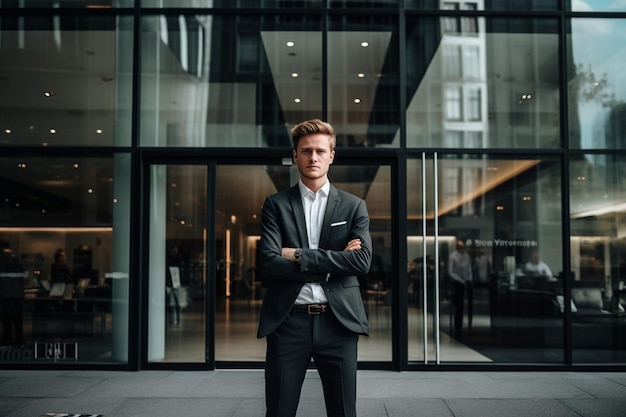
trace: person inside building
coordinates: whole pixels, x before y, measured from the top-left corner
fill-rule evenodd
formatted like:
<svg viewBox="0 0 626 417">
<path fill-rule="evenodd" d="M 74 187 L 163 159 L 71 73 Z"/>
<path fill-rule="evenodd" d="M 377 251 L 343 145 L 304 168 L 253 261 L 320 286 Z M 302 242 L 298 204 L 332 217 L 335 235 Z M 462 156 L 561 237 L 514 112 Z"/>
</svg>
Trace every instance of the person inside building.
<svg viewBox="0 0 626 417">
<path fill-rule="evenodd" d="M 542 276 L 550 278 L 553 278 L 552 272 L 548 265 L 540 259 L 540 255 L 538 250 L 534 249 L 531 254 L 530 260 L 525 264 L 524 271 L 525 275 Z"/>
<path fill-rule="evenodd" d="M 458 240 L 456 244 L 456 249 L 450 255 L 448 265 L 448 273 L 453 289 L 454 323 L 454 336 L 458 339 L 462 339 L 462 331 L 464 312 L 465 298 L 467 297 L 468 328 L 472 328 L 473 310 L 473 280 L 472 263 L 469 255 L 466 250 L 463 240 Z"/>
<path fill-rule="evenodd" d="M 284 417 L 295 416 L 305 375 L 311 359 L 315 362 L 323 387 L 327 415 L 355 417 L 356 411 L 357 337 L 369 334 L 369 325 L 360 290 L 358 277 L 368 273 L 372 260 L 372 242 L 369 230 L 370 220 L 365 202 L 356 196 L 337 189 L 330 184 L 327 174 L 335 156 L 336 135 L 332 126 L 318 119 L 301 122 L 291 130 L 293 141 L 292 159 L 300 171 L 300 179 L 296 185 L 266 198 L 262 211 L 260 248 L 262 268 L 267 276 L 268 284 L 260 315 L 258 337 L 266 337 L 267 346 L 265 370 L 266 417 Z"/>
<path fill-rule="evenodd" d="M 51 283 L 64 283 L 66 284 L 73 283 L 73 277 L 70 269 L 66 263 L 66 252 L 62 248 L 58 248 L 54 254 L 54 261 L 51 265 L 50 271 Z"/>
</svg>

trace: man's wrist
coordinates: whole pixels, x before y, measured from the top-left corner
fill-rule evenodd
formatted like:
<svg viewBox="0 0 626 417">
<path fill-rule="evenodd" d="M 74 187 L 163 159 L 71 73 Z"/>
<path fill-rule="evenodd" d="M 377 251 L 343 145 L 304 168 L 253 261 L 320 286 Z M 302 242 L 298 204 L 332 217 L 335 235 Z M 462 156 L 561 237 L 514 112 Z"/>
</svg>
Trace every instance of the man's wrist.
<svg viewBox="0 0 626 417">
<path fill-rule="evenodd" d="M 302 248 L 296 248 L 294 252 L 294 257 L 296 262 L 299 263 L 301 262 L 302 250 Z"/>
</svg>

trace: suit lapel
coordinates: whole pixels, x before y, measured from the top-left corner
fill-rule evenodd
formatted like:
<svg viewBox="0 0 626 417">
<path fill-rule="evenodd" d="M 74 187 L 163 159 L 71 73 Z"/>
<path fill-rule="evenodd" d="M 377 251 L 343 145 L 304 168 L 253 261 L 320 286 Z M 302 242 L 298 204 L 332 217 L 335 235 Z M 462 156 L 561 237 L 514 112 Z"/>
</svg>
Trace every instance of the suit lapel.
<svg viewBox="0 0 626 417">
<path fill-rule="evenodd" d="M 298 183 L 295 186 L 291 188 L 290 197 L 290 202 L 292 207 L 294 218 L 294 223 L 295 223 L 299 239 L 300 242 L 303 248 L 309 248 L 308 239 L 306 227 L 306 222 L 303 208 L 302 203 L 302 198 L 300 193 Z"/>
<path fill-rule="evenodd" d="M 332 220 L 336 218 L 335 214 L 339 207 L 340 199 L 339 193 L 335 187 L 331 185 L 326 209 L 325 213 L 321 232 L 320 237 L 320 244 L 319 242 L 321 248 L 326 247 L 326 243 L 329 235 L 331 227 L 330 227 Z"/>
</svg>

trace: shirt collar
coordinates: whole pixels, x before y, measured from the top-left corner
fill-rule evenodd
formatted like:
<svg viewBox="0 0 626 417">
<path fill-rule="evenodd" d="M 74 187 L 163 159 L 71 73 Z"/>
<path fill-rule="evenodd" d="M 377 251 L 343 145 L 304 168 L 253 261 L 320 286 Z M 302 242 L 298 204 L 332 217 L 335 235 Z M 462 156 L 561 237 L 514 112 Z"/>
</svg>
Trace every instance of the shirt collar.
<svg viewBox="0 0 626 417">
<path fill-rule="evenodd" d="M 309 195 L 313 196 L 316 194 L 305 185 L 304 184 L 301 179 L 300 179 L 298 183 L 301 195 Z M 323 195 L 327 196 L 329 195 L 330 187 L 330 182 L 326 180 L 326 183 L 317 191 L 323 193 Z"/>
</svg>

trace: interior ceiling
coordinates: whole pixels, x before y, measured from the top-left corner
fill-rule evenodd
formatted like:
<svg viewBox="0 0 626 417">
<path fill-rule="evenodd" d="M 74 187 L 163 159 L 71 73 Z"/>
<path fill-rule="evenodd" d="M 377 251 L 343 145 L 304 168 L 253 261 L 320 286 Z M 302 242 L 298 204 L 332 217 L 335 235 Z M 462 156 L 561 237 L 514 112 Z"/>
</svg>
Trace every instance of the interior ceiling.
<svg viewBox="0 0 626 417">
<path fill-rule="evenodd" d="M 382 71 L 392 32 L 361 31 L 339 32 L 331 32 L 327 34 L 327 51 L 328 113 L 338 117 L 329 118 L 340 136 L 344 134 L 364 138 Z M 284 119 L 289 126 L 301 121 L 303 117 L 319 117 L 323 105 L 322 101 L 323 49 L 322 36 L 321 32 L 291 31 L 265 31 L 260 33 L 264 49 L 271 71 Z M 359 115 L 359 120 L 366 123 L 357 123 L 347 118 L 356 111 Z"/>
</svg>

